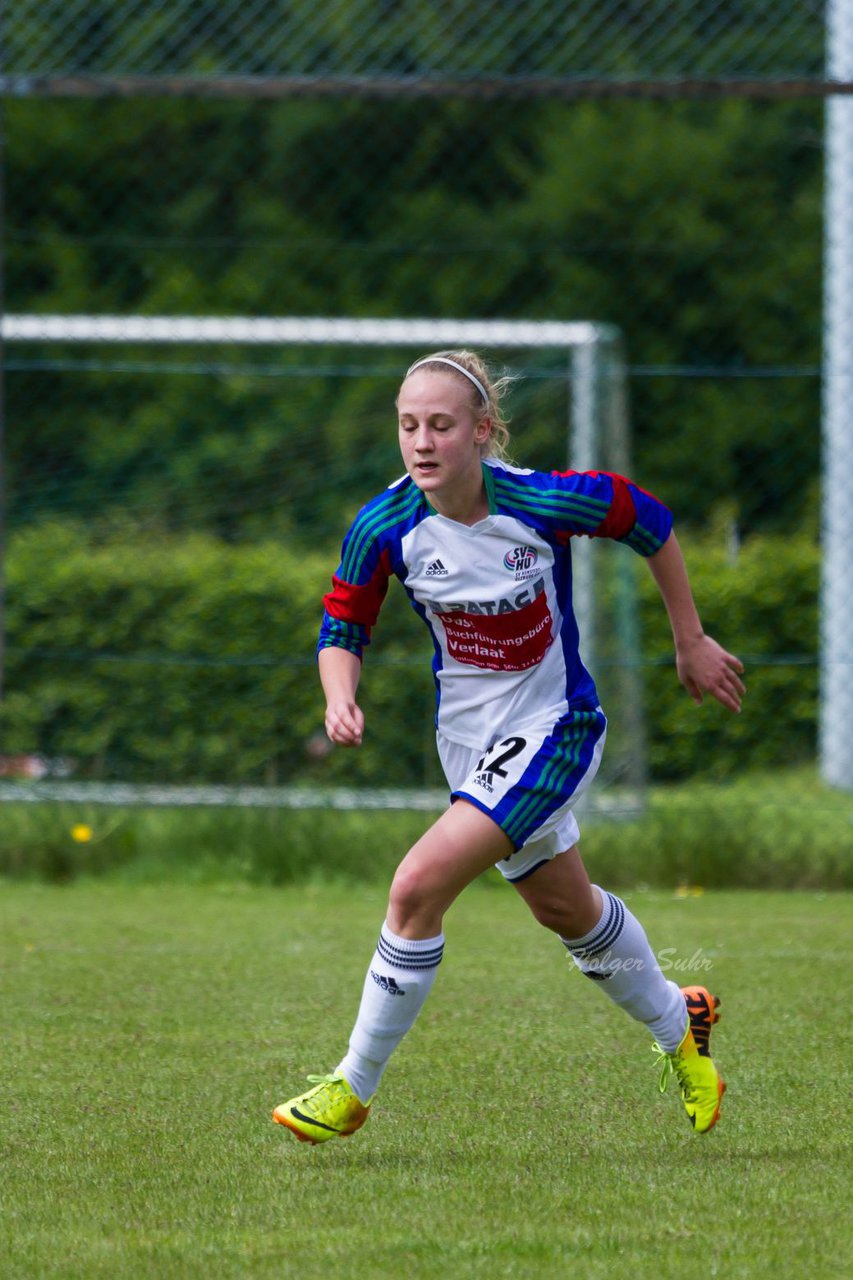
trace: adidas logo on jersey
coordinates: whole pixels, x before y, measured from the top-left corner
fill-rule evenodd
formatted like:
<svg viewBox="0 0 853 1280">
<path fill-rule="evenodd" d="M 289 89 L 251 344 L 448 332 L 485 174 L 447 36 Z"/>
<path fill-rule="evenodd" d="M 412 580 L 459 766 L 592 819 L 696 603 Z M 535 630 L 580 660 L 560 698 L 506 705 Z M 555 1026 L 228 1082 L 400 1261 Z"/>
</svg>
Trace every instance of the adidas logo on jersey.
<svg viewBox="0 0 853 1280">
<path fill-rule="evenodd" d="M 436 559 L 428 564 L 425 571 L 425 576 L 430 577 L 448 576 L 448 571 L 445 567 L 440 559 Z"/>
</svg>

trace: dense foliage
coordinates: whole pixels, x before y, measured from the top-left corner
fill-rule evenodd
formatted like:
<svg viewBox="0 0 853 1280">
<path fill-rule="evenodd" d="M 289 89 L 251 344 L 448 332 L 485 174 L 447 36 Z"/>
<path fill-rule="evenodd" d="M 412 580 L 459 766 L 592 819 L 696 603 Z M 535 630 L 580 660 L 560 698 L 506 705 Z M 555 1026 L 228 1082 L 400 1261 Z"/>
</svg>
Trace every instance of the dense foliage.
<svg viewBox="0 0 853 1280">
<path fill-rule="evenodd" d="M 635 477 L 674 507 L 678 527 L 700 533 L 697 592 L 710 628 L 755 659 L 748 715 L 733 723 L 711 706 L 697 713 L 674 683 L 663 611 L 650 605 L 645 623 L 651 771 L 662 778 L 805 756 L 813 750 L 817 551 L 805 532 L 793 542 L 776 531 L 812 527 L 817 483 L 821 203 L 820 108 L 814 103 L 301 99 L 277 101 L 11 99 L 7 104 L 6 303 L 9 312 L 580 318 L 616 323 L 624 332 L 630 365 Z M 320 755 L 321 711 L 312 658 L 319 604 L 342 532 L 361 503 L 399 473 L 392 403 L 408 351 L 13 346 L 6 349 L 6 443 L 11 531 L 3 749 L 70 757 L 94 775 L 136 778 L 436 782 L 427 640 L 406 608 L 386 609 L 364 681 L 370 736 L 363 752 Z M 565 464 L 568 410 L 565 353 L 489 353 L 523 372 L 511 404 L 518 461 L 546 468 Z M 747 537 L 736 566 L 719 551 L 731 531 Z"/>
<path fill-rule="evenodd" d="M 334 560 L 292 552 L 274 542 L 235 548 L 204 535 L 135 546 L 92 545 L 80 530 L 52 524 L 17 537 L 9 565 L 8 691 L 3 710 L 3 741 L 11 752 L 37 751 L 77 761 L 81 774 L 160 781 L 333 782 L 382 786 L 441 785 L 434 750 L 429 641 L 400 591 L 392 590 L 367 654 L 361 694 L 369 728 L 363 750 L 326 752 L 314 651 L 320 604 Z M 676 681 L 666 615 L 646 574 L 643 620 L 650 767 L 655 777 L 730 776 L 747 767 L 808 760 L 814 750 L 818 552 L 804 534 L 794 541 L 760 536 L 744 545 L 734 565 L 715 543 L 691 545 L 687 550 L 708 629 L 748 661 L 748 711 L 737 719 L 711 701 L 698 710 Z M 618 725 L 620 706 L 605 708 Z M 629 557 L 621 547 L 606 552 Z"/>
<path fill-rule="evenodd" d="M 797 519 L 817 473 L 821 210 L 821 110 L 815 103 L 751 102 L 604 103 L 324 100 L 275 102 L 13 100 L 8 104 L 7 305 L 12 312 L 579 318 L 616 323 L 624 330 L 630 363 L 636 474 L 695 522 L 726 501 L 746 529 L 770 528 Z M 233 540 L 280 534 L 308 546 L 338 530 L 341 490 L 367 496 L 395 465 L 393 443 L 383 435 L 406 352 L 90 349 L 28 347 L 11 350 L 7 379 L 10 516 L 14 526 L 65 513 L 179 530 L 205 528 Z M 563 355 L 493 352 L 530 372 L 512 406 L 525 449 L 538 465 L 560 465 L 566 412 Z"/>
</svg>

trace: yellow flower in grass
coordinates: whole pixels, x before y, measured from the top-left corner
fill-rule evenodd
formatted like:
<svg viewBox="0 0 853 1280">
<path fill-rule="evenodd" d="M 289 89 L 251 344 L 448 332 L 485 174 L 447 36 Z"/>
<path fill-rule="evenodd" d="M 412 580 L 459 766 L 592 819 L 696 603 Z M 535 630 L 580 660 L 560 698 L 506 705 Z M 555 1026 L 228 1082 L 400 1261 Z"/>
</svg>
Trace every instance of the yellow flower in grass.
<svg viewBox="0 0 853 1280">
<path fill-rule="evenodd" d="M 703 886 L 682 884 L 675 889 L 675 898 L 699 897 L 703 896 L 704 890 Z"/>
<path fill-rule="evenodd" d="M 78 843 L 85 843 L 91 841 L 93 836 L 93 830 L 88 824 L 78 823 L 71 828 L 71 835 L 73 840 Z"/>
</svg>

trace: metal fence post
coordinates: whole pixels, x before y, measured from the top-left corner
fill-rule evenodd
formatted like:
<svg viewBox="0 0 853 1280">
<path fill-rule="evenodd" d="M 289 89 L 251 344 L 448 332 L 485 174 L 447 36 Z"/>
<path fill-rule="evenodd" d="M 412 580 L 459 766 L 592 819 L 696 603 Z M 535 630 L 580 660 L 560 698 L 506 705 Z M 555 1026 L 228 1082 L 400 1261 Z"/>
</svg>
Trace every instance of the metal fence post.
<svg viewBox="0 0 853 1280">
<path fill-rule="evenodd" d="M 823 557 L 821 619 L 820 765 L 823 778 L 832 785 L 853 789 L 853 536 L 853 98 L 839 95 L 828 98 L 826 114 L 826 153 L 823 404 Z M 853 74 L 853 0 L 831 0 L 827 15 L 828 77 L 840 80 Z"/>
</svg>

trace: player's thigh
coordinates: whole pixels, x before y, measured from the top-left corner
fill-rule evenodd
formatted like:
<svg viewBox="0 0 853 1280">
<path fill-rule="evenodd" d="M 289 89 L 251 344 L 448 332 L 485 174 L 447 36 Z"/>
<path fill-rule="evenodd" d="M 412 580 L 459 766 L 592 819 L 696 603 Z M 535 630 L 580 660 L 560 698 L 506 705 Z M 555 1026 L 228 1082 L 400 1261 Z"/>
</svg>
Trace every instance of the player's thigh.
<svg viewBox="0 0 853 1280">
<path fill-rule="evenodd" d="M 600 709 L 568 711 L 555 722 L 500 736 L 481 753 L 438 736 L 440 758 L 453 795 L 465 799 L 491 817 L 506 834 L 513 848 L 497 865 L 504 877 L 514 883 L 531 874 L 538 866 L 575 844 L 580 833 L 572 809 L 597 773 L 606 735 L 606 719 Z"/>
<path fill-rule="evenodd" d="M 399 865 L 392 886 L 392 898 L 414 902 L 428 900 L 448 905 L 465 887 L 496 862 L 512 853 L 512 843 L 494 820 L 466 800 L 456 800 L 411 848 Z"/>
</svg>

